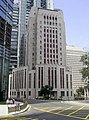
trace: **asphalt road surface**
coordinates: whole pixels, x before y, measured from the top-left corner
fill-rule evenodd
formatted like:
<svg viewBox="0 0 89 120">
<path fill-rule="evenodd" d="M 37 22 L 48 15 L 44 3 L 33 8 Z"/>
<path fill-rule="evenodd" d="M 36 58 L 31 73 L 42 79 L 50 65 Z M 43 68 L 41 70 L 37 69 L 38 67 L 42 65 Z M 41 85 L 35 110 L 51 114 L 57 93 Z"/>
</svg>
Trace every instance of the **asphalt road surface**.
<svg viewBox="0 0 89 120">
<path fill-rule="evenodd" d="M 24 113 L 22 113 L 15 116 L 18 116 L 23 117 L 30 120 L 89 120 L 89 103 L 76 102 L 72 101 L 34 101 L 34 99 L 32 103 L 32 99 L 30 102 L 29 100 L 30 105 L 31 105 L 29 110 Z"/>
</svg>

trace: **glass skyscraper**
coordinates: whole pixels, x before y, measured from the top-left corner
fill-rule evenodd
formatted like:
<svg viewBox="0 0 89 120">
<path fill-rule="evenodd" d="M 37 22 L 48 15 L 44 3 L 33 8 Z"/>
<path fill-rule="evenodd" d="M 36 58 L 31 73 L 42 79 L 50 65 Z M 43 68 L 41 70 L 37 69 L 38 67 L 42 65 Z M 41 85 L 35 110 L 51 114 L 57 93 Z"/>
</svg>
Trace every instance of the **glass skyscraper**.
<svg viewBox="0 0 89 120">
<path fill-rule="evenodd" d="M 11 38 L 12 21 L 12 13 L 13 9 L 12 5 L 13 7 L 13 1 L 15 0 L 0 0 L 0 100 L 5 100 L 7 98 L 8 90 L 9 73 L 9 66 L 10 54 Z"/>
<path fill-rule="evenodd" d="M 17 59 L 18 45 L 18 28 L 19 14 L 19 7 L 18 3 L 14 4 L 13 5 L 13 10 L 12 19 L 13 19 L 12 23 L 12 27 L 11 40 L 11 50 L 10 63 L 10 74 L 12 71 L 12 69 L 17 67 Z"/>
</svg>

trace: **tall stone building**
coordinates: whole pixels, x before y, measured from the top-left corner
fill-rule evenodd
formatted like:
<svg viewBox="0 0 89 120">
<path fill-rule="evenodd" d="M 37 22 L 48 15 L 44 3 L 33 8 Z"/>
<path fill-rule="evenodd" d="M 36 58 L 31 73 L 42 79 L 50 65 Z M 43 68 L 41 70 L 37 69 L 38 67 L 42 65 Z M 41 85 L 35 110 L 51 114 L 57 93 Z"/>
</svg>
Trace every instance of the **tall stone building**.
<svg viewBox="0 0 89 120">
<path fill-rule="evenodd" d="M 53 9 L 53 0 L 49 1 L 51 0 L 18 0 L 18 3 L 14 4 L 13 9 L 13 27 L 12 32 L 11 47 L 11 52 L 10 67 L 10 74 L 12 71 L 12 69 L 20 66 L 24 66 L 25 64 L 25 58 L 26 48 L 25 50 L 26 46 L 26 33 L 28 18 L 30 11 L 32 6 L 35 6 L 46 9 L 48 8 L 49 9 Z"/>
<path fill-rule="evenodd" d="M 40 96 L 39 92 L 42 87 L 46 85 L 52 86 L 53 88 L 53 97 L 56 99 L 60 99 L 58 98 L 62 97 L 67 100 L 69 99 L 73 99 L 72 82 L 72 72 L 70 68 L 68 67 L 66 67 L 66 49 L 65 30 L 65 26 L 64 21 L 63 14 L 62 10 L 55 10 L 43 9 L 35 7 L 33 7 L 30 12 L 27 28 L 27 44 L 26 65 L 25 67 L 14 69 L 12 73 L 12 80 L 11 80 L 13 84 L 11 86 L 11 96 L 15 97 L 19 96 L 21 98 L 25 96 L 29 99 L 30 97 L 35 98 L 39 97 Z"/>
<path fill-rule="evenodd" d="M 31 9 L 32 6 L 35 6 L 47 9 L 48 7 L 49 9 L 52 8 L 53 10 L 53 6 L 52 3 L 53 5 L 53 0 L 51 1 L 47 0 L 43 1 L 45 0 L 19 0 L 19 25 L 18 40 L 18 66 L 24 66 L 25 64 L 25 58 L 26 48 L 25 50 L 26 46 L 26 32 L 27 24 L 29 13 Z"/>
</svg>

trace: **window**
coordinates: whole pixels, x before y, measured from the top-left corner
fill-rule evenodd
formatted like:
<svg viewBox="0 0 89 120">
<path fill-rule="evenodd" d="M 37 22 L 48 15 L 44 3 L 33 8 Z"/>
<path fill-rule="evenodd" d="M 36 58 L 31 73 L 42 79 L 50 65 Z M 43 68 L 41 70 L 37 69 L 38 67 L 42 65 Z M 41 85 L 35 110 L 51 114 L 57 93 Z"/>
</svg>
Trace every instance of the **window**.
<svg viewBox="0 0 89 120">
<path fill-rule="evenodd" d="M 60 61 L 62 61 L 62 58 L 60 58 Z"/>
<path fill-rule="evenodd" d="M 47 39 L 47 42 L 49 42 L 49 39 Z"/>
<path fill-rule="evenodd" d="M 40 66 L 38 69 L 38 88 L 40 88 Z"/>
<path fill-rule="evenodd" d="M 29 88 L 31 88 L 31 74 L 29 74 Z"/>
<path fill-rule="evenodd" d="M 44 39 L 44 42 L 46 42 L 46 39 Z"/>
<path fill-rule="evenodd" d="M 44 47 L 46 47 L 46 44 L 44 42 Z"/>
<path fill-rule="evenodd" d="M 52 58 L 52 54 L 51 53 L 50 58 Z"/>
<path fill-rule="evenodd" d="M 49 34 L 47 34 L 47 37 L 49 37 Z"/>
<path fill-rule="evenodd" d="M 50 34 L 52 31 L 53 30 L 50 30 Z"/>
<path fill-rule="evenodd" d="M 40 54 L 42 54 L 42 51 L 40 51 Z"/>
<path fill-rule="evenodd" d="M 41 69 L 41 87 L 43 87 L 43 66 Z"/>
<path fill-rule="evenodd" d="M 46 57 L 46 53 L 44 53 L 44 57 Z"/>
<path fill-rule="evenodd" d="M 54 17 L 51 18 L 54 20 Z"/>
<path fill-rule="evenodd" d="M 44 59 L 44 63 L 46 63 L 46 59 Z"/>
<path fill-rule="evenodd" d="M 57 20 L 57 17 L 55 17 L 55 20 Z"/>
<path fill-rule="evenodd" d="M 72 75 L 70 75 L 70 87 L 72 90 Z"/>
<path fill-rule="evenodd" d="M 68 74 L 66 74 L 66 87 L 68 90 Z"/>
<path fill-rule="evenodd" d="M 52 48 L 52 44 L 50 44 L 51 49 Z"/>
<path fill-rule="evenodd" d="M 46 34 L 44 34 L 44 37 L 46 37 Z"/>
<path fill-rule="evenodd" d="M 58 58 L 58 55 L 56 55 L 56 58 Z"/>
<path fill-rule="evenodd" d="M 55 55 L 53 55 L 53 58 L 55 58 Z"/>
<path fill-rule="evenodd" d="M 58 53 L 58 49 L 56 49 L 56 53 Z"/>
<path fill-rule="evenodd" d="M 61 91 L 61 97 L 64 96 L 65 96 L 65 92 L 63 91 Z"/>
<path fill-rule="evenodd" d="M 23 96 L 23 91 L 21 91 L 21 96 Z"/>
<path fill-rule="evenodd" d="M 48 67 L 48 84 L 50 87 L 50 67 Z"/>
<path fill-rule="evenodd" d="M 31 96 L 31 91 L 29 91 L 29 96 Z"/>
<path fill-rule="evenodd" d="M 72 90 L 71 92 L 71 97 L 72 95 Z"/>
<path fill-rule="evenodd" d="M 50 53 L 52 53 L 52 49 L 50 49 Z"/>
<path fill-rule="evenodd" d="M 46 32 L 46 29 L 44 29 L 44 32 Z"/>
<path fill-rule="evenodd" d="M 34 75 L 34 89 L 36 85 L 35 84 L 35 72 Z"/>
<path fill-rule="evenodd" d="M 60 68 L 60 88 L 64 88 L 64 68 Z"/>
<path fill-rule="evenodd" d="M 46 16 L 44 16 L 44 19 L 46 19 Z"/>
<path fill-rule="evenodd" d="M 55 67 L 55 88 L 57 88 L 57 69 Z"/>
<path fill-rule="evenodd" d="M 67 91 L 67 96 L 69 96 L 69 91 Z"/>
<path fill-rule="evenodd" d="M 60 48 L 60 51 L 62 51 L 62 48 Z"/>
<path fill-rule="evenodd" d="M 47 49 L 47 52 L 49 52 L 49 49 Z"/>
</svg>

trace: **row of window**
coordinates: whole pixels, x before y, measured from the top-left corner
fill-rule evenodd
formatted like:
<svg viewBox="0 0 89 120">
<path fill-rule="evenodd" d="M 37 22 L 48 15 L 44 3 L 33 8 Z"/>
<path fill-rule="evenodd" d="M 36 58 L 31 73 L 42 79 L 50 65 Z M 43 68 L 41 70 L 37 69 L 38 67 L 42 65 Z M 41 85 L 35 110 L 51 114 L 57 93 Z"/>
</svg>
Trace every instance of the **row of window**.
<svg viewBox="0 0 89 120">
<path fill-rule="evenodd" d="M 44 19 L 54 20 L 57 21 L 57 17 L 52 16 L 54 17 L 51 16 L 48 16 L 44 15 Z"/>
<path fill-rule="evenodd" d="M 19 92 L 19 95 L 24 97 L 26 95 L 26 91 L 23 91 Z M 10 95 L 15 96 L 17 95 L 17 91 L 14 91 L 10 92 Z"/>
<path fill-rule="evenodd" d="M 13 72 L 13 81 L 11 81 L 11 88 L 14 89 L 21 89 L 26 88 L 26 69 L 24 70 Z"/>
<path fill-rule="evenodd" d="M 65 96 L 65 91 L 61 91 L 61 96 L 59 97 L 61 97 Z M 70 96 L 69 95 L 69 91 L 67 91 L 66 94 L 66 96 Z M 73 94 L 71 90 L 71 92 L 71 97 Z"/>
</svg>

